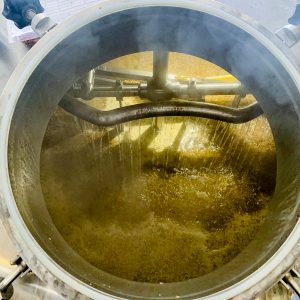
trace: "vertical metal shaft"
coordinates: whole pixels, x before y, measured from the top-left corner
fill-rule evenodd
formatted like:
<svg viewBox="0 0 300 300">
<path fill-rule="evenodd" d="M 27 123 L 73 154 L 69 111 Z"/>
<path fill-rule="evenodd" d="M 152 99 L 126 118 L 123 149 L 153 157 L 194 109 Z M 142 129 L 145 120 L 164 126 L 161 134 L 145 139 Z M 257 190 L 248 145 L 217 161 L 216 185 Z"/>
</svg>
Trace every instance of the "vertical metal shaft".
<svg viewBox="0 0 300 300">
<path fill-rule="evenodd" d="M 167 82 L 168 70 L 168 64 L 169 52 L 164 50 L 154 50 L 153 53 L 153 77 L 151 83 L 152 86 L 158 88 L 164 88 Z"/>
</svg>

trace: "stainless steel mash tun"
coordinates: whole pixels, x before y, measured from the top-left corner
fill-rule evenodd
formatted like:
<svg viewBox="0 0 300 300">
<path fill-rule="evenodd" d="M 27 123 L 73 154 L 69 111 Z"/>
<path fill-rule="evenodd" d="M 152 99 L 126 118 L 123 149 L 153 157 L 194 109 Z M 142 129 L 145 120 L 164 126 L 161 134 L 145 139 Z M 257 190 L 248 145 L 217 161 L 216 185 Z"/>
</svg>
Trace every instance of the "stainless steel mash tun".
<svg viewBox="0 0 300 300">
<path fill-rule="evenodd" d="M 39 1 L 6 0 L 3 15 L 21 28 L 30 25 L 41 38 L 31 49 L 14 71 L 1 96 L 0 109 L 0 207 L 1 219 L 19 254 L 13 263 L 18 266 L 16 272 L 0 281 L 0 291 L 5 299 L 12 297 L 12 283 L 20 275 L 24 276 L 31 271 L 46 284 L 68 299 L 251 299 L 279 281 L 300 296 L 297 280 L 298 272 L 293 267 L 299 252 L 300 123 L 300 71 L 290 50 L 300 39 L 300 10 L 298 5 L 288 25 L 273 34 L 256 22 L 218 2 L 186 0 L 133 0 L 103 1 L 58 25 L 46 16 Z M 134 59 L 139 54 L 145 66 L 146 57 L 151 58 L 150 69 L 121 67 L 111 62 Z M 174 254 L 157 258 L 149 268 L 138 268 L 131 252 L 147 263 L 157 249 L 167 249 Z M 200 59 L 209 68 L 214 65 L 221 73 L 210 76 L 190 76 Z M 173 62 L 180 56 L 191 62 L 185 76 L 174 72 Z M 97 236 L 102 229 L 106 237 L 108 230 L 118 243 L 116 247 L 127 252 L 119 261 L 110 239 Z M 226 243 L 238 243 L 238 239 L 229 232 L 232 228 L 240 234 L 243 245 L 236 253 Z M 132 198 L 142 195 L 138 206 L 121 202 L 121 192 Z M 179 262 L 184 266 L 170 272 L 171 278 L 159 271 L 159 260 L 163 269 Z M 133 224 L 149 234 L 147 242 L 131 232 Z M 94 233 L 94 240 L 88 241 L 71 230 L 73 220 L 82 236 Z M 72 185 L 74 191 L 69 193 L 70 201 L 63 201 L 61 190 Z M 180 194 L 187 202 L 176 207 L 170 204 Z M 182 258 L 175 245 L 193 245 L 197 250 L 182 249 Z M 139 251 L 138 239 L 145 243 L 145 257 Z M 95 253 L 87 249 L 95 247 L 99 239 L 104 243 Z M 229 204 L 221 192 L 221 186 L 234 204 Z M 171 140 L 170 145 L 162 150 L 152 150 Z M 111 253 L 116 264 L 107 262 L 107 253 Z M 116 218 L 122 207 L 122 227 Z M 197 265 L 190 273 L 183 268 L 189 265 Z M 253 236 L 246 230 L 251 221 L 253 226 Z M 87 196 L 94 187 L 98 197 Z M 131 270 L 125 275 L 126 258 Z M 101 218 L 105 220 L 99 228 L 95 225 Z M 209 203 L 214 194 L 220 201 Z M 250 179 L 249 191 L 243 186 Z M 204 211 L 196 213 L 198 203 Z M 226 163 L 235 173 L 227 172 Z M 127 236 L 121 241 L 117 233 Z M 208 262 L 204 257 L 214 255 Z M 126 240 L 133 243 L 130 249 Z M 53 190 L 45 186 L 53 184 Z M 176 241 L 177 230 L 181 234 Z"/>
</svg>

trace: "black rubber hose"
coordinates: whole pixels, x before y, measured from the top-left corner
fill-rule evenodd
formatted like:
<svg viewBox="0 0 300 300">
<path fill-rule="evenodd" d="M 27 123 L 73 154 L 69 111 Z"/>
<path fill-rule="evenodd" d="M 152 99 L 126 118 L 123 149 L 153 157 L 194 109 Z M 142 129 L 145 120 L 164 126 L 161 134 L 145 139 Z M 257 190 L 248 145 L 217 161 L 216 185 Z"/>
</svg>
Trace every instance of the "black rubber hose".
<svg viewBox="0 0 300 300">
<path fill-rule="evenodd" d="M 211 104 L 203 102 L 173 101 L 150 102 L 148 103 L 137 104 L 107 111 L 101 111 L 86 104 L 81 101 L 80 100 L 69 95 L 65 95 L 59 104 L 64 110 L 90 123 L 101 126 L 110 126 L 134 120 L 163 116 L 191 116 L 212 119 L 237 124 L 247 122 L 263 114 L 263 112 L 259 104 L 255 103 L 239 109 Z"/>
</svg>

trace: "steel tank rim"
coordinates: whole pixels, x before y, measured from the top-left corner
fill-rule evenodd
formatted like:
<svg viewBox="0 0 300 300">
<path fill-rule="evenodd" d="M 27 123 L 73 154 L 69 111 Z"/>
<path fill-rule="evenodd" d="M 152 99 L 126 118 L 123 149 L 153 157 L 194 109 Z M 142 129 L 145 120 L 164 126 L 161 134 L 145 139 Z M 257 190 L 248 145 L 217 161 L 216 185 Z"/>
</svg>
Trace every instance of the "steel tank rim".
<svg viewBox="0 0 300 300">
<path fill-rule="evenodd" d="M 235 25 L 250 34 L 270 51 L 289 73 L 300 91 L 300 71 L 294 59 L 289 51 L 280 40 L 262 26 L 243 15 L 224 5 L 207 0 L 199 2 L 191 0 L 186 1 L 178 0 L 146 0 L 142 2 L 137 0 L 122 1 L 108 1 L 86 10 L 78 17 L 74 16 L 55 28 L 39 41 L 37 45 L 32 48 L 17 67 L 2 93 L 0 105 L 0 133 L 2 137 L 0 141 L 0 164 L 4 170 L 0 173 L 0 195 L 2 199 L 0 203 L 3 222 L 10 236 L 21 255 L 36 274 L 42 279 L 52 284 L 57 279 L 61 281 L 59 285 L 62 292 L 68 291 L 78 298 L 85 298 L 82 294 L 95 299 L 109 299 L 117 297 L 101 292 L 83 283 L 79 284 L 77 279 L 69 274 L 52 260 L 37 243 L 24 223 L 16 205 L 10 184 L 7 155 L 9 130 L 13 113 L 20 94 L 30 75 L 43 59 L 58 43 L 83 26 L 95 20 L 110 14 L 133 8 L 152 6 L 170 6 L 190 9 L 203 12 L 220 18 Z M 299 220 L 290 235 L 269 260 L 253 273 L 234 285 L 226 289 L 201 299 L 226 299 L 239 296 L 243 293 L 245 298 L 258 291 L 258 287 L 263 288 L 271 284 L 292 265 L 300 250 L 298 243 L 300 235 L 300 224 Z M 299 109 L 295 100 L 295 108 Z M 82 295 L 77 295 L 78 290 Z"/>
</svg>

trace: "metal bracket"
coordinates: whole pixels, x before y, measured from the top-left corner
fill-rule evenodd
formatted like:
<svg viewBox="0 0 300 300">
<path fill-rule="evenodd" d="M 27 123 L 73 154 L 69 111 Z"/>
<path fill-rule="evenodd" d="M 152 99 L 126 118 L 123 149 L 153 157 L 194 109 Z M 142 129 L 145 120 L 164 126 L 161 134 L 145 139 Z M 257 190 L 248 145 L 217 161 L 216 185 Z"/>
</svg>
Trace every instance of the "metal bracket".
<svg viewBox="0 0 300 300">
<path fill-rule="evenodd" d="M 300 27 L 299 25 L 295 26 L 297 25 L 288 24 L 277 31 L 276 34 L 289 48 L 293 47 L 300 39 Z"/>
<path fill-rule="evenodd" d="M 300 287 L 298 283 L 296 282 L 295 278 L 300 278 L 300 275 L 298 271 L 293 268 L 289 271 L 289 272 L 285 274 L 283 278 L 280 281 L 280 282 L 283 286 L 289 290 L 291 289 L 299 298 L 300 296 Z"/>
<path fill-rule="evenodd" d="M 40 37 L 41 37 L 44 35 L 57 25 L 52 19 L 45 14 L 44 13 L 40 13 L 33 16 L 31 23 L 31 26 L 34 32 Z"/>
<path fill-rule="evenodd" d="M 287 25 L 279 29 L 275 34 L 290 48 L 294 46 L 300 39 L 300 4 L 297 4 L 293 16 L 289 18 L 288 23 Z"/>
<path fill-rule="evenodd" d="M 16 265 L 17 269 L 12 273 L 0 281 L 0 291 L 2 299 L 3 300 L 7 300 L 11 298 L 13 294 L 13 289 L 12 284 L 19 276 L 23 277 L 31 271 L 27 265 L 20 256 L 17 256 L 12 262 L 11 260 L 11 265 Z"/>
</svg>

